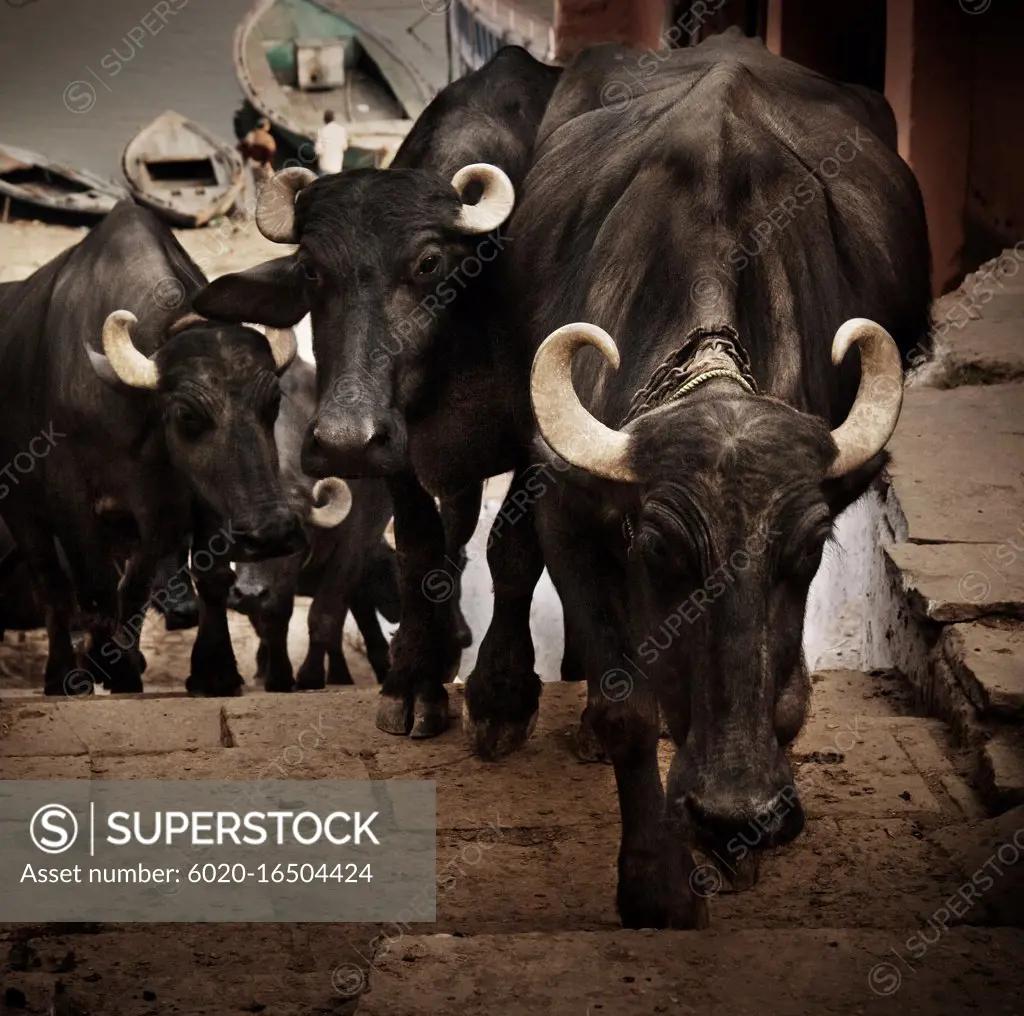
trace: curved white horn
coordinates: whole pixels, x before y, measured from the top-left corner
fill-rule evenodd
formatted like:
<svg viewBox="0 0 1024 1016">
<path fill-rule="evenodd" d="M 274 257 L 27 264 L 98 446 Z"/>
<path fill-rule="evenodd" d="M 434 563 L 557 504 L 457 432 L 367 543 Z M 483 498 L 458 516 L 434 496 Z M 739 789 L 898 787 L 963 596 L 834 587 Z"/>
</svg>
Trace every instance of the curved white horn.
<svg viewBox="0 0 1024 1016">
<path fill-rule="evenodd" d="M 466 166 L 459 170 L 452 179 L 452 186 L 461 197 L 471 183 L 480 183 L 484 189 L 476 205 L 463 205 L 456 223 L 458 228 L 468 233 L 479 234 L 490 232 L 505 221 L 511 213 L 515 200 L 515 190 L 509 178 L 499 167 L 484 162 Z"/>
<path fill-rule="evenodd" d="M 264 330 L 272 353 L 277 373 L 282 373 L 292 362 L 296 356 L 298 347 L 297 340 L 294 330 L 290 328 L 280 329 L 267 326 Z"/>
<path fill-rule="evenodd" d="M 609 334 L 599 327 L 586 323 L 574 323 L 562 327 L 551 333 L 539 347 L 534 359 L 531 377 L 531 401 L 541 434 L 552 449 L 568 462 L 601 477 L 621 482 L 636 482 L 636 477 L 629 465 L 629 435 L 608 427 L 599 421 L 581 404 L 573 386 L 571 367 L 574 354 L 586 345 L 595 346 L 615 369 L 620 363 L 617 347 Z"/>
<path fill-rule="evenodd" d="M 314 505 L 310 510 L 309 520 L 313 525 L 323 528 L 333 528 L 345 520 L 352 507 L 352 495 L 348 483 L 337 477 L 328 477 L 317 481 L 312 490 Z M 326 496 L 326 503 L 319 507 L 316 503 Z"/>
<path fill-rule="evenodd" d="M 832 345 L 832 362 L 839 367 L 851 345 L 856 344 L 860 347 L 861 376 L 856 399 L 845 421 L 830 433 L 839 451 L 827 474 L 829 478 L 838 478 L 863 465 L 883 449 L 895 430 L 902 406 L 904 378 L 899 350 L 890 334 L 878 324 L 863 317 L 847 320 L 837 331 Z"/>
<path fill-rule="evenodd" d="M 102 331 L 102 342 L 105 355 L 111 368 L 121 382 L 132 387 L 151 390 L 159 387 L 159 368 L 155 362 L 143 354 L 134 346 L 131 336 L 131 329 L 137 322 L 136 316 L 128 310 L 116 310 L 106 317 Z"/>
<path fill-rule="evenodd" d="M 293 167 L 279 172 L 267 182 L 260 193 L 256 208 L 255 218 L 259 230 L 267 239 L 281 243 L 296 243 L 294 215 L 294 204 L 297 193 L 316 179 L 316 175 L 310 170 L 300 167 Z"/>
</svg>

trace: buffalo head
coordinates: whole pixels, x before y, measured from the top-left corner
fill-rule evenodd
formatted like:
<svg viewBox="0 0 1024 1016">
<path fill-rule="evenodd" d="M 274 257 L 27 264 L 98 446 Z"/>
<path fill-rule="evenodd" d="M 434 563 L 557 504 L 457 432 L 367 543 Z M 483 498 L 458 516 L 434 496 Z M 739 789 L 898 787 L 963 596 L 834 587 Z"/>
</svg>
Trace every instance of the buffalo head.
<svg viewBox="0 0 1024 1016">
<path fill-rule="evenodd" d="M 282 490 L 273 430 L 280 401 L 278 378 L 295 357 L 296 345 L 293 332 L 269 330 L 266 336 L 253 328 L 217 325 L 192 314 L 175 324 L 153 356 L 146 356 L 135 345 L 131 331 L 139 324 L 133 313 L 121 309 L 108 315 L 102 328 L 102 354 L 85 345 L 96 374 L 113 387 L 153 401 L 152 416 L 161 428 L 172 466 L 200 500 L 231 524 L 237 535 L 233 556 L 242 560 L 291 554 L 306 546 L 301 517 Z M 346 484 L 334 477 L 321 480 L 313 496 L 328 503 L 312 507 L 310 522 L 331 527 L 344 519 L 352 500 Z"/>
<path fill-rule="evenodd" d="M 883 450 L 896 425 L 903 400 L 900 355 L 889 333 L 873 322 L 855 318 L 838 329 L 831 351 L 837 367 L 853 343 L 860 347 L 861 377 L 858 394 L 845 422 L 833 429 L 821 418 L 757 393 L 724 371 L 674 403 L 642 413 L 622 430 L 609 428 L 587 412 L 573 389 L 571 365 L 575 351 L 592 345 L 616 368 L 619 354 L 609 334 L 590 324 L 567 325 L 551 334 L 536 352 L 530 392 L 541 435 L 555 452 L 582 471 L 580 480 L 590 484 L 611 481 L 600 498 L 609 510 L 608 536 L 623 530 L 633 538 L 624 564 L 628 625 L 623 641 L 654 686 L 677 748 L 669 779 L 670 806 L 689 820 L 701 842 L 740 861 L 751 849 L 789 841 L 802 829 L 803 816 L 785 751 L 803 723 L 810 688 L 801 650 L 807 594 L 838 513 L 865 491 L 887 460 Z"/>
<path fill-rule="evenodd" d="M 451 353 L 437 342 L 457 297 L 500 251 L 501 238 L 477 239 L 478 255 L 473 254 L 472 239 L 497 228 L 510 214 L 514 199 L 513 185 L 500 168 L 478 163 L 461 169 L 450 181 L 423 169 L 357 170 L 317 180 L 307 169 L 289 169 L 277 174 L 261 192 L 256 217 L 260 230 L 273 241 L 298 244 L 296 252 L 247 271 L 218 278 L 193 298 L 194 310 L 224 321 L 258 321 L 270 326 L 289 327 L 310 313 L 317 370 L 318 408 L 310 424 L 303 451 L 303 469 L 312 475 L 386 475 L 405 467 L 407 455 L 406 418 L 426 400 L 424 379 L 433 361 Z"/>
</svg>

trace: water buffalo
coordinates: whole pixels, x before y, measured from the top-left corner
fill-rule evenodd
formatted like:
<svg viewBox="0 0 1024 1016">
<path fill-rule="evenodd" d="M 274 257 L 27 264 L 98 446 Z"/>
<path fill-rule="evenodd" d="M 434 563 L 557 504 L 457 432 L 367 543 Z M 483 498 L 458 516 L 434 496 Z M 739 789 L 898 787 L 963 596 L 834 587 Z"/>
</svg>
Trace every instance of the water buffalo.
<svg viewBox="0 0 1024 1016">
<path fill-rule="evenodd" d="M 141 691 L 138 636 L 158 562 L 192 542 L 192 569 L 201 603 L 188 690 L 203 694 L 235 694 L 241 686 L 227 630 L 226 597 L 233 579 L 229 561 L 294 553 L 304 542 L 301 521 L 281 492 L 273 433 L 280 395 L 278 376 L 296 355 L 295 335 L 213 323 L 186 311 L 188 298 L 207 281 L 166 227 L 151 213 L 125 200 L 82 240 L 27 278 L 0 289 L 0 450 L 3 516 L 30 569 L 45 609 L 50 646 L 43 684 L 49 694 L 88 692 L 99 674 L 114 692 Z M 88 660 L 79 668 L 69 634 L 73 617 L 90 633 Z"/>
<path fill-rule="evenodd" d="M 393 561 L 394 553 L 381 537 L 393 510 L 387 488 L 382 479 L 351 480 L 351 509 L 335 528 L 308 527 L 309 550 L 288 557 L 238 564 L 228 606 L 248 615 L 260 638 L 257 660 L 258 675 L 268 692 L 324 688 L 325 684 L 352 684 L 342 649 L 342 628 L 350 609 L 364 638 L 368 660 L 382 683 L 388 669 L 388 644 L 377 619 L 377 608 L 390 621 L 398 621 L 399 608 Z M 301 447 L 308 423 L 316 409 L 315 370 L 298 358 L 281 376 L 282 402 L 275 429 L 282 481 L 299 506 L 309 501 L 314 482 L 301 471 Z M 307 656 L 294 681 L 287 646 L 287 632 L 295 595 L 312 596 L 308 619 L 309 641 Z"/>
<path fill-rule="evenodd" d="M 513 239 L 500 228 L 512 210 L 515 187 L 529 168 L 535 132 L 560 71 L 537 62 L 523 49 L 508 46 L 481 69 L 443 89 L 417 121 L 388 170 L 357 170 L 319 179 L 301 168 L 282 171 L 261 192 L 256 221 L 268 239 L 298 245 L 294 252 L 243 273 L 221 277 L 193 300 L 194 309 L 213 318 L 286 327 L 311 314 L 320 399 L 303 451 L 303 466 L 311 475 L 385 476 L 393 497 L 401 599 L 401 626 L 392 644 L 392 666 L 382 689 L 376 724 L 385 731 L 425 738 L 445 730 L 449 716 L 444 682 L 459 654 L 458 582 L 467 542 L 479 517 L 482 480 L 518 466 L 524 452 L 517 435 L 531 420 L 526 384 L 511 390 L 498 323 L 504 295 L 495 287 L 498 265 Z M 509 664 L 494 631 L 521 623 L 522 603 L 507 604 L 498 586 L 493 624 L 481 647 L 476 668 L 503 671 Z M 528 657 L 513 662 L 533 670 L 532 645 Z"/>
<path fill-rule="evenodd" d="M 929 250 L 922 200 L 914 175 L 895 151 L 895 118 L 882 96 L 839 84 L 768 53 L 761 43 L 731 32 L 690 49 L 657 54 L 660 65 L 643 93 L 620 102 L 636 53 L 614 45 L 584 52 L 566 69 L 547 109 L 530 171 L 517 196 L 506 286 L 520 298 L 508 333 L 532 361 L 529 383 L 537 426 L 553 463 L 551 492 L 531 503 L 544 558 L 579 642 L 590 687 L 585 722 L 614 766 L 621 810 L 618 909 L 627 927 L 703 926 L 707 902 L 688 885 L 694 843 L 749 880 L 752 850 L 788 842 L 802 829 L 803 815 L 785 751 L 802 726 L 810 688 L 801 648 L 806 596 L 837 516 L 879 477 L 902 401 L 902 358 L 928 334 Z M 469 677 L 468 710 L 505 715 L 515 744 L 521 716 L 535 701 L 532 675 L 524 669 L 517 684 L 488 685 L 486 672 Z M 492 564 L 495 584 L 515 582 L 525 603 L 540 573 L 539 561 L 503 557 Z M 666 792 L 657 765 L 660 713 L 676 746 Z"/>
</svg>

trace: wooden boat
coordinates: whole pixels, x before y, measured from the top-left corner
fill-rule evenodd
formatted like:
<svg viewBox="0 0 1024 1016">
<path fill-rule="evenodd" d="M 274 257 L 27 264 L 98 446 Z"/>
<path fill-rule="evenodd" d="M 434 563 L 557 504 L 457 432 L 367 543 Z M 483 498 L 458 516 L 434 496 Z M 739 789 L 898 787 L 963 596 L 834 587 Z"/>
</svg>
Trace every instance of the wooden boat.
<svg viewBox="0 0 1024 1016">
<path fill-rule="evenodd" d="M 118 201 L 127 197 L 127 193 L 111 181 L 106 180 L 87 171 L 57 163 L 40 154 L 0 143 L 0 192 L 3 218 L 8 216 L 13 201 L 34 208 L 63 213 L 81 219 L 98 219 L 107 214 Z"/>
<path fill-rule="evenodd" d="M 447 80 L 443 18 L 425 18 L 421 0 L 400 0 L 381 6 L 377 0 L 254 0 L 252 8 L 239 24 L 234 37 L 234 62 L 239 82 L 250 105 L 273 124 L 279 135 L 298 151 L 301 160 L 316 164 L 308 142 L 315 138 L 326 110 L 331 110 L 348 131 L 350 142 L 344 165 L 385 165 L 400 145 L 415 119 Z M 433 49 L 420 39 L 407 39 L 409 29 L 419 21 L 436 36 Z"/>
<path fill-rule="evenodd" d="M 122 159 L 122 168 L 133 195 L 138 202 L 149 207 L 170 223 L 181 226 L 202 226 L 215 216 L 227 213 L 235 205 L 244 186 L 242 162 L 238 152 L 198 124 L 173 111 L 166 111 L 141 130 L 126 146 Z"/>
</svg>

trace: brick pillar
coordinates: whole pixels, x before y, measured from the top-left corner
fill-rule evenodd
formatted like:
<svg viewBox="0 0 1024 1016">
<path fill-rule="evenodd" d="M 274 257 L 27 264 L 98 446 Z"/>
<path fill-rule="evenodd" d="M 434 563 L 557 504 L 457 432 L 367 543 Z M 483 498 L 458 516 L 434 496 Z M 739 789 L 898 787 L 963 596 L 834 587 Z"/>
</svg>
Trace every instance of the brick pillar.
<svg viewBox="0 0 1024 1016">
<path fill-rule="evenodd" d="M 965 218 L 971 138 L 973 24 L 957 5 L 936 4 L 928 0 L 889 0 L 887 29 L 886 96 L 897 117 L 900 153 L 913 169 L 921 187 L 927 215 L 933 263 L 933 290 L 937 295 L 959 282 L 964 270 L 962 253 L 965 239 Z"/>
<path fill-rule="evenodd" d="M 663 49 L 662 37 L 665 29 L 667 3 L 663 0 L 555 0 L 555 16 L 556 56 L 558 61 L 565 63 L 587 46 L 605 42 L 616 42 L 639 49 Z"/>
</svg>

